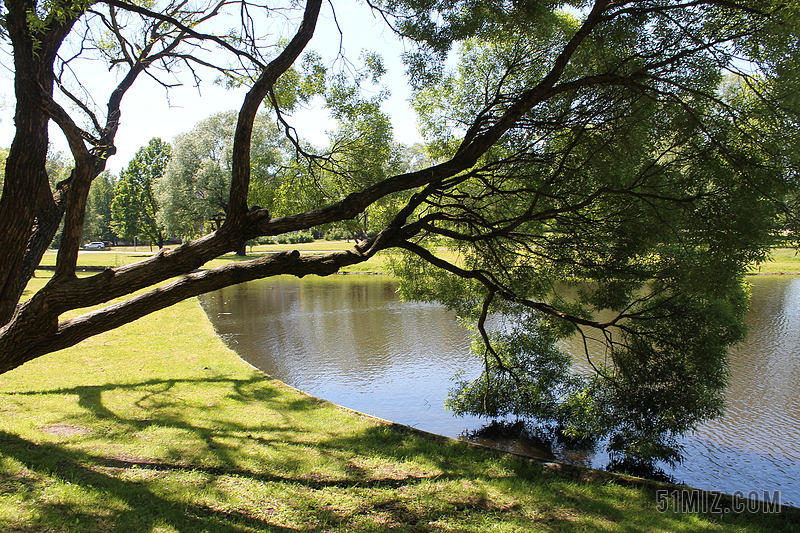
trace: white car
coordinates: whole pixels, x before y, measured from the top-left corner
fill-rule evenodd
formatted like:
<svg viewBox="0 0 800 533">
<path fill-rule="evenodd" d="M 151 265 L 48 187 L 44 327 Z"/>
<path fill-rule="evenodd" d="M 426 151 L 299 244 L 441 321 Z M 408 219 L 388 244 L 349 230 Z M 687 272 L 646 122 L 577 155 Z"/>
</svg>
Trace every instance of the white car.
<svg viewBox="0 0 800 533">
<path fill-rule="evenodd" d="M 106 245 L 102 242 L 90 242 L 84 246 L 84 249 L 89 250 L 104 250 Z"/>
</svg>

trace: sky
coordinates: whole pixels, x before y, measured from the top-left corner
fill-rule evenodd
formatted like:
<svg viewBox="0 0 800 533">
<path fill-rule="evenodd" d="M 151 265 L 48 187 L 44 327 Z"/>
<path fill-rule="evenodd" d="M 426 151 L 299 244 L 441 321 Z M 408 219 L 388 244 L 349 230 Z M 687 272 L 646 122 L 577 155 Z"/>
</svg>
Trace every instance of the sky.
<svg viewBox="0 0 800 533">
<path fill-rule="evenodd" d="M 168 95 L 162 87 L 147 77 L 141 76 L 123 99 L 120 126 L 116 138 L 117 154 L 109 159 L 107 169 L 115 173 L 126 166 L 137 150 L 155 136 L 171 142 L 177 134 L 188 131 L 199 121 L 216 112 L 239 108 L 245 90 L 229 91 L 211 83 L 212 75 L 199 89 L 187 86 L 170 89 Z M 392 93 L 384 106 L 384 111 L 391 117 L 396 140 L 409 144 L 419 141 L 415 116 L 408 103 L 410 91 L 403 77 L 403 65 L 399 58 L 404 46 L 364 4 L 349 1 L 336 4 L 336 21 L 342 29 L 343 37 L 336 29 L 330 4 L 325 3 L 316 31 L 309 48 L 318 51 L 326 62 L 331 61 L 338 50 L 341 38 L 346 56 L 355 62 L 363 49 L 381 53 L 388 71 L 384 81 Z M 14 133 L 13 114 L 14 110 L 13 73 L 10 68 L 11 58 L 6 52 L 0 59 L 0 147 L 10 146 Z M 318 145 L 326 144 L 325 130 L 333 125 L 322 110 L 296 112 L 291 121 L 302 137 Z M 101 64 L 88 64 L 98 75 L 82 79 L 97 103 L 105 104 L 116 80 Z M 57 150 L 67 151 L 66 141 L 56 127 L 51 127 L 51 142 Z"/>
</svg>

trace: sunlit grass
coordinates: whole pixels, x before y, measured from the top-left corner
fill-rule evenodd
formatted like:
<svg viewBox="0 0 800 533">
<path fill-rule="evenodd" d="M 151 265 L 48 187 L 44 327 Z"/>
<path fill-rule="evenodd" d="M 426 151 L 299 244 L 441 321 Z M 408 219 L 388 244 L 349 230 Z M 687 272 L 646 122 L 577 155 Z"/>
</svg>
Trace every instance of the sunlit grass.
<svg viewBox="0 0 800 533">
<path fill-rule="evenodd" d="M 754 274 L 800 274 L 800 255 L 796 249 L 792 248 L 774 248 L 771 252 L 767 261 L 756 265 L 752 265 L 750 271 Z"/>
<path fill-rule="evenodd" d="M 141 251 L 135 252 L 131 251 L 112 250 L 108 251 L 80 251 L 78 262 L 79 266 L 91 266 L 108 267 L 113 268 L 137 262 L 149 257 L 153 254 L 148 251 Z M 41 266 L 53 267 L 56 263 L 57 251 L 47 251 L 40 262 Z"/>
<path fill-rule="evenodd" d="M 247 247 L 247 256 L 238 256 L 232 253 L 226 254 L 205 264 L 202 268 L 213 268 L 234 261 L 243 261 L 266 254 L 297 250 L 304 254 L 313 254 L 350 249 L 355 243 L 351 241 L 331 241 L 319 240 L 312 243 L 260 245 Z M 106 251 L 80 251 L 79 256 L 79 264 L 83 266 L 116 267 L 133 263 L 150 257 L 157 249 L 150 250 L 146 245 L 135 247 L 119 247 Z M 796 249 L 780 247 L 773 249 L 767 261 L 749 266 L 750 274 L 791 274 L 800 275 L 800 255 Z M 386 251 L 378 254 L 366 262 L 343 268 L 341 272 L 362 273 L 389 273 L 388 258 L 400 252 Z M 437 251 L 437 255 L 458 265 L 463 266 L 456 254 L 443 248 Z M 55 266 L 56 251 L 49 251 L 43 258 L 41 266 Z"/>
</svg>

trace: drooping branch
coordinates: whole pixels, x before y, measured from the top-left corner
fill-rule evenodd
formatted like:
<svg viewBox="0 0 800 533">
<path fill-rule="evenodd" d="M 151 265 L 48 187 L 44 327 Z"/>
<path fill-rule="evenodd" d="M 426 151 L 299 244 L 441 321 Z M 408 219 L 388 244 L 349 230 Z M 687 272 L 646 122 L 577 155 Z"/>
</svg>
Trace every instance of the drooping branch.
<svg viewBox="0 0 800 533">
<path fill-rule="evenodd" d="M 617 119 L 633 108 L 615 104 L 646 99 L 662 89 L 708 101 L 710 95 L 651 71 L 680 65 L 690 54 L 711 54 L 725 39 L 700 40 L 683 52 L 677 50 L 685 38 L 667 43 L 664 54 L 633 52 L 603 72 L 573 61 L 582 44 L 605 23 L 630 14 L 625 10 L 652 3 L 598 1 L 565 44 L 540 56 L 553 59 L 548 67 L 531 67 L 536 77 L 529 81 L 517 49 L 512 52 L 514 65 L 499 74 L 497 83 L 486 77 L 482 99 L 473 115 L 456 119 L 468 129 L 454 155 L 428 168 L 387 178 L 316 209 L 271 219 L 266 209 L 249 210 L 246 202 L 250 176 L 250 146 L 255 115 L 281 75 L 294 64 L 313 34 L 322 1 L 309 0 L 294 38 L 268 64 L 259 53 L 251 4 L 240 6 L 243 40 L 201 33 L 195 25 L 224 10 L 231 2 L 215 2 L 208 13 L 157 13 L 137 4 L 107 0 L 111 13 L 101 21 L 120 42 L 121 50 L 110 63 L 129 68 L 127 76 L 110 97 L 105 125 L 85 106 L 78 105 L 92 120 L 97 133 L 84 133 L 46 91 L 43 99 L 31 80 L 19 79 L 20 102 L 34 104 L 18 119 L 18 133 L 7 168 L 15 175 L 5 181 L 8 191 L 21 192 L 24 171 L 43 184 L 47 117 L 64 129 L 76 160 L 76 174 L 51 200 L 42 186 L 29 196 L 4 195 L 2 207 L 22 208 L 12 227 L 43 236 L 37 225 L 69 193 L 70 198 L 65 239 L 56 277 L 30 303 L 14 308 L 20 298 L 6 300 L 7 291 L 2 287 L 4 316 L 18 315 L 0 331 L 0 368 L 12 368 L 28 357 L 74 342 L 203 291 L 278 272 L 330 274 L 343 265 L 364 260 L 379 250 L 398 245 L 453 274 L 477 280 L 494 296 L 592 329 L 624 328 L 623 318 L 649 320 L 651 316 L 626 308 L 611 321 L 593 321 L 514 293 L 509 282 L 519 262 L 535 257 L 555 263 L 573 261 L 578 269 L 590 270 L 598 264 L 599 247 L 586 246 L 577 232 L 601 224 L 629 223 L 635 216 L 624 211 L 629 207 L 687 204 L 703 196 L 694 189 L 683 194 L 660 193 L 659 185 L 638 189 L 648 171 L 658 172 L 655 158 L 634 181 L 620 186 L 577 178 L 556 191 L 551 186 L 567 174 L 592 178 L 592 172 L 602 172 L 588 162 L 597 155 L 608 157 L 596 140 L 613 134 Z M 88 186 L 113 152 L 121 99 L 138 75 L 185 64 L 197 80 L 196 64 L 258 76 L 242 105 L 234 143 L 233 177 L 226 223 L 216 232 L 138 263 L 79 280 L 73 276 Z M 226 252 L 235 250 L 248 239 L 354 219 L 380 200 L 407 190 L 411 199 L 395 207 L 397 216 L 372 239 L 345 253 L 309 259 L 294 254 L 250 261 L 206 273 L 185 274 Z M 439 259 L 409 240 L 433 235 L 444 236 L 478 247 L 494 270 L 469 270 Z M 67 311 L 102 304 L 143 289 L 148 292 L 59 325 L 58 316 Z M 126 38 L 126 20 L 117 18 L 122 9 L 144 18 L 149 38 Z M 216 66 L 203 55 L 211 43 L 233 54 L 240 67 Z M 664 147 L 663 158 L 675 157 L 675 168 L 684 164 L 679 151 L 671 149 L 680 139 L 659 139 L 654 151 Z M 54 58 L 54 39 L 45 36 L 43 49 Z M 720 2 L 684 2 L 680 8 L 724 4 Z M 20 205 L 19 200 L 37 199 L 35 213 Z M 536 246 L 551 243 L 552 258 Z M 608 100 L 594 106 L 590 100 L 599 94 Z M 519 133 L 519 142 L 504 144 L 509 135 Z M 151 287 L 181 275 L 180 279 L 157 289 Z M 623 272 L 635 276 L 649 271 L 645 268 Z M 16 7 L 10 22 L 19 23 L 20 10 Z M 24 60 L 30 63 L 31 46 L 25 46 Z M 185 43 L 197 57 L 177 46 Z M 66 92 L 67 98 L 78 104 L 76 96 Z M 591 91 L 596 88 L 611 88 L 605 93 Z M 332 170 L 344 176 L 343 166 Z M 598 240 L 608 236 L 598 230 Z M 503 149 L 513 153 L 504 159 Z M 35 87 L 30 96 L 23 91 Z"/>
<path fill-rule="evenodd" d="M 521 304 L 546 315 L 565 320 L 573 324 L 590 327 L 601 331 L 613 326 L 618 326 L 620 321 L 625 317 L 621 315 L 615 316 L 612 320 L 601 322 L 586 319 L 563 311 L 547 303 L 535 301 L 520 297 L 507 287 L 494 278 L 489 272 L 463 269 L 435 255 L 423 247 L 408 241 L 398 242 L 397 247 L 411 252 L 437 267 L 465 279 L 472 279 L 478 281 L 490 292 L 510 302 Z"/>
</svg>

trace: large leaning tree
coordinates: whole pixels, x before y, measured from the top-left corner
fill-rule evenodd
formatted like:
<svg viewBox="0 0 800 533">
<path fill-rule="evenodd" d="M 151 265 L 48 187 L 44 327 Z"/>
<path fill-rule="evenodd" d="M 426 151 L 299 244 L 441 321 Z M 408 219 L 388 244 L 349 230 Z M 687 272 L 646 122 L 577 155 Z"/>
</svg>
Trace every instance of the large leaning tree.
<svg viewBox="0 0 800 533">
<path fill-rule="evenodd" d="M 352 137 L 318 154 L 301 141 L 286 110 L 299 100 L 287 94 L 286 85 L 321 94 L 333 86 L 344 118 L 360 86 L 326 74 L 317 61 L 302 59 L 319 20 L 322 0 L 257 3 L 235 1 L 5 0 L 2 12 L 2 35 L 14 63 L 16 135 L 8 153 L 0 212 L 0 373 L 201 293 L 239 282 L 281 274 L 328 275 L 391 248 L 404 251 L 395 268 L 409 297 L 441 300 L 473 320 L 486 374 L 455 392 L 455 410 L 558 419 L 567 434 L 610 434 L 613 448 L 642 456 L 662 456 L 670 438 L 719 413 L 726 376 L 726 349 L 743 338 L 747 295 L 743 276 L 748 263 L 763 259 L 779 230 L 793 235 L 796 168 L 800 4 L 794 0 L 522 0 L 517 2 L 372 0 L 369 7 L 408 43 L 406 61 L 432 164 L 397 175 L 369 171 L 336 153 L 359 143 Z M 125 92 L 146 75 L 168 85 L 183 70 L 194 83 L 205 68 L 248 90 L 239 107 L 233 143 L 227 217 L 218 230 L 142 261 L 79 279 L 75 272 L 89 187 L 113 154 Z M 308 204 L 275 201 L 297 209 L 283 212 L 248 205 L 254 120 L 265 105 L 294 145 L 299 169 L 292 189 L 307 188 Z M 247 240 L 354 219 L 381 203 L 383 229 L 346 251 L 317 255 L 289 252 L 197 272 L 206 261 L 241 247 Z M 93 77 L 113 67 L 119 82 L 110 95 L 91 95 L 72 77 L 75 60 L 95 56 L 104 62 Z M 71 176 L 51 188 L 46 169 L 49 125 L 64 132 L 75 164 Z M 25 302 L 22 292 L 62 221 L 64 226 L 53 279 Z M 576 335 L 585 348 L 572 355 L 584 359 L 594 378 L 575 374 L 557 342 Z M 336 198 L 316 193 L 322 175 L 337 178 Z M 213 23 L 219 15 L 234 13 L 238 28 Z M 508 320 L 492 332 L 485 321 L 492 313 Z M 105 110 L 91 104 L 103 98 Z"/>
</svg>

